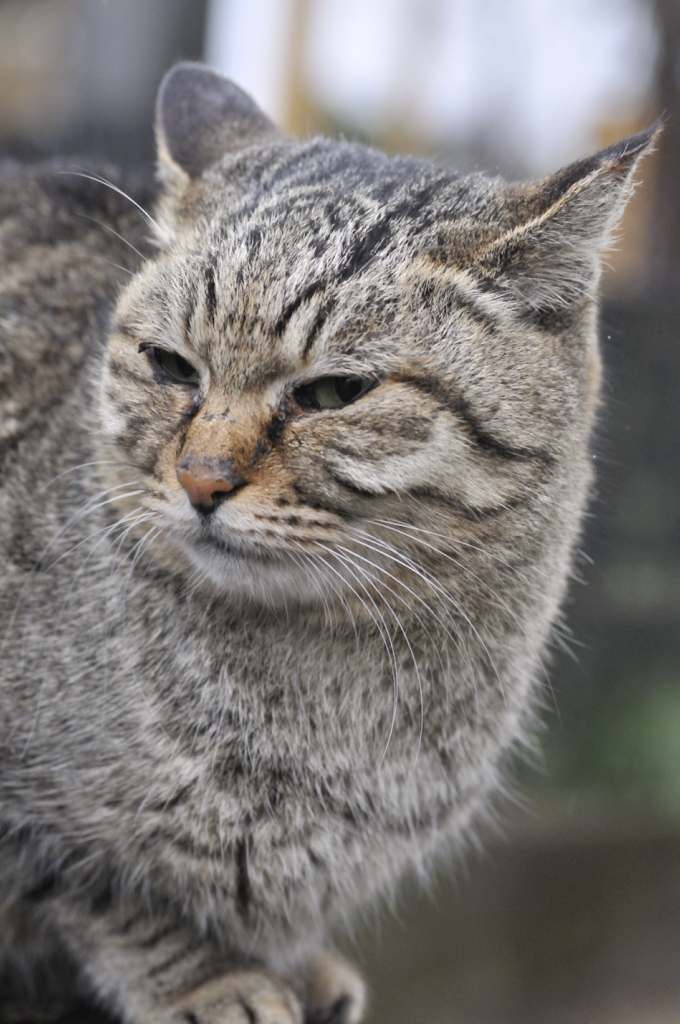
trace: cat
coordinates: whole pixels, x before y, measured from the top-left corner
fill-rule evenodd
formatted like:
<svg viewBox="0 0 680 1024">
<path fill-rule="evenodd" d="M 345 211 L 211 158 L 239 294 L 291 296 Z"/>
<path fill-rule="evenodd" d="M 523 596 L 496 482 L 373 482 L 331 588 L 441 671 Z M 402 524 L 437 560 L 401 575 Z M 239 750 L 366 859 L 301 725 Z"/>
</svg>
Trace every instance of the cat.
<svg viewBox="0 0 680 1024">
<path fill-rule="evenodd" d="M 5 165 L 0 200 L 0 641 L 1 648 L 0 949 L 5 1003 L 30 998 L 52 1010 L 71 992 L 90 998 L 129 1023 L 357 1024 L 364 1011 L 364 987 L 357 971 L 324 945 L 362 908 L 470 839 L 511 754 L 531 733 L 540 697 L 542 661 L 563 598 L 592 478 L 589 440 L 598 404 L 597 290 L 601 259 L 655 132 L 645 132 L 534 183 L 515 184 L 337 141 L 287 138 L 233 83 L 201 65 L 179 64 L 165 76 L 157 102 L 159 196 L 150 214 L 151 189 L 119 172 Z"/>
</svg>

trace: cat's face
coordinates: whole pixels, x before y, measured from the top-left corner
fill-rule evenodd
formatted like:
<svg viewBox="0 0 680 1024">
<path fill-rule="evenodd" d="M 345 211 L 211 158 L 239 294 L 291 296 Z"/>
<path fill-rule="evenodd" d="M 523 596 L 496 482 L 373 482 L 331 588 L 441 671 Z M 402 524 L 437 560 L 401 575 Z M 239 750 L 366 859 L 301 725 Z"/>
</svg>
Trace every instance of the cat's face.
<svg viewBox="0 0 680 1024">
<path fill-rule="evenodd" d="M 585 446 L 598 385 L 591 293 L 598 250 L 591 238 L 580 255 L 563 235 L 579 212 L 563 211 L 570 188 L 577 205 L 584 180 L 600 181 L 602 160 L 523 191 L 484 177 L 460 179 L 447 170 L 412 161 L 393 161 L 359 147 L 319 141 L 301 144 L 267 136 L 243 155 L 241 149 L 206 168 L 180 167 L 171 155 L 173 124 L 163 151 L 170 183 L 162 215 L 161 253 L 146 264 L 119 300 L 100 389 L 104 435 L 124 494 L 130 489 L 127 512 L 153 533 L 152 541 L 222 591 L 269 600 L 326 600 L 335 592 L 370 609 L 371 587 L 401 588 L 400 598 L 412 604 L 423 588 L 412 558 L 430 575 L 452 550 L 468 551 L 466 587 L 480 567 L 471 553 L 539 543 L 546 505 L 571 501 L 577 517 L 587 479 Z M 424 544 L 436 537 L 437 558 Z M 571 473 L 573 494 L 562 493 Z"/>
</svg>

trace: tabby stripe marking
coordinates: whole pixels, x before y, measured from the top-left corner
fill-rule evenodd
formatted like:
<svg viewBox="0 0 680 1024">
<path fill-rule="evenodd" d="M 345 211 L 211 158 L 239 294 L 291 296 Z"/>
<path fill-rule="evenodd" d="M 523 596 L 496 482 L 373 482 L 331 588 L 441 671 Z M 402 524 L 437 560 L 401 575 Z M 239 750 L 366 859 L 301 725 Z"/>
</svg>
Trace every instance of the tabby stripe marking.
<svg viewBox="0 0 680 1024">
<path fill-rule="evenodd" d="M 205 270 L 206 290 L 206 306 L 209 320 L 214 325 L 217 311 L 217 301 L 215 279 L 215 267 L 214 263 L 210 263 Z"/>
<path fill-rule="evenodd" d="M 391 379 L 416 388 L 424 392 L 437 401 L 441 408 L 448 411 L 458 418 L 462 419 L 467 427 L 472 440 L 484 451 L 508 461 L 539 461 L 547 465 L 554 465 L 554 457 L 546 449 L 513 446 L 493 435 L 481 424 L 471 409 L 469 404 L 461 394 L 450 396 L 444 389 L 436 378 L 429 376 L 400 375 Z"/>
<path fill-rule="evenodd" d="M 204 940 L 200 938 L 196 938 L 181 950 L 175 953 L 167 959 L 154 967 L 148 972 L 147 977 L 151 978 L 159 975 L 180 963 L 194 953 L 204 944 Z"/>
<path fill-rule="evenodd" d="M 236 909 L 242 919 L 246 921 L 252 900 L 252 890 L 249 877 L 248 868 L 249 847 L 248 838 L 240 840 L 237 844 L 235 857 L 237 873 L 236 886 Z"/>
<path fill-rule="evenodd" d="M 474 521 L 478 521 L 500 515 L 510 509 L 518 507 L 522 504 L 520 499 L 506 501 L 503 505 L 495 506 L 472 507 L 465 504 L 444 494 L 425 487 L 415 487 L 404 492 L 410 496 L 427 498 L 432 501 L 442 503 L 467 519 Z M 364 498 L 376 499 L 383 496 L 372 491 L 366 490 L 337 474 L 330 468 L 326 466 L 326 471 L 333 480 L 348 491 Z M 343 515 L 342 511 L 328 507 L 339 515 Z"/>
</svg>

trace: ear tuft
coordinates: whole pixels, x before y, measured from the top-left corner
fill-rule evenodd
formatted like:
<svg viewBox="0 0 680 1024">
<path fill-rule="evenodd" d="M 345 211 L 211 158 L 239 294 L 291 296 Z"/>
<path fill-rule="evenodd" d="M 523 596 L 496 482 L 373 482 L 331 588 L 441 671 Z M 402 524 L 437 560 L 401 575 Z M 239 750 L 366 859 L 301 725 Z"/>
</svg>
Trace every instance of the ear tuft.
<svg viewBox="0 0 680 1024">
<path fill-rule="evenodd" d="M 512 187 L 508 199 L 516 225 L 485 247 L 476 260 L 477 268 L 487 285 L 522 309 L 541 315 L 569 306 L 593 291 L 599 279 L 602 253 L 612 244 L 614 233 L 626 204 L 634 190 L 634 175 L 639 160 L 653 149 L 660 133 L 660 126 L 623 140 L 590 157 L 575 163 L 535 183 Z"/>
<path fill-rule="evenodd" d="M 249 96 L 228 79 L 204 65 L 186 62 L 174 66 L 164 77 L 159 88 L 156 109 L 156 130 L 160 162 L 172 173 L 178 168 L 191 178 L 197 178 L 223 156 L 276 137 L 278 129 Z"/>
</svg>

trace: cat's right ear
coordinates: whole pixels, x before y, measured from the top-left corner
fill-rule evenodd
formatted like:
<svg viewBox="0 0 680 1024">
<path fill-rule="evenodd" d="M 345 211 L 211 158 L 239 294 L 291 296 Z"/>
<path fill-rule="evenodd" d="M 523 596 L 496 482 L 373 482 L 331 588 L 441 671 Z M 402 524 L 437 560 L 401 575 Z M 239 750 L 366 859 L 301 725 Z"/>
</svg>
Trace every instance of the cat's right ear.
<svg viewBox="0 0 680 1024">
<path fill-rule="evenodd" d="M 249 96 L 228 79 L 202 64 L 183 62 L 169 70 L 160 84 L 156 107 L 156 132 L 160 175 L 165 184 L 180 188 L 195 179 L 224 156 L 277 137 L 279 130 Z"/>
<path fill-rule="evenodd" d="M 603 253 L 611 244 L 624 207 L 634 191 L 634 175 L 640 160 L 653 149 L 662 129 L 657 125 L 595 154 L 537 182 L 511 187 L 509 194 L 514 205 L 515 224 L 477 254 L 475 268 L 486 288 L 507 302 L 519 313 L 528 312 L 539 317 L 568 309 L 589 294 L 593 295 L 599 279 Z"/>
</svg>

